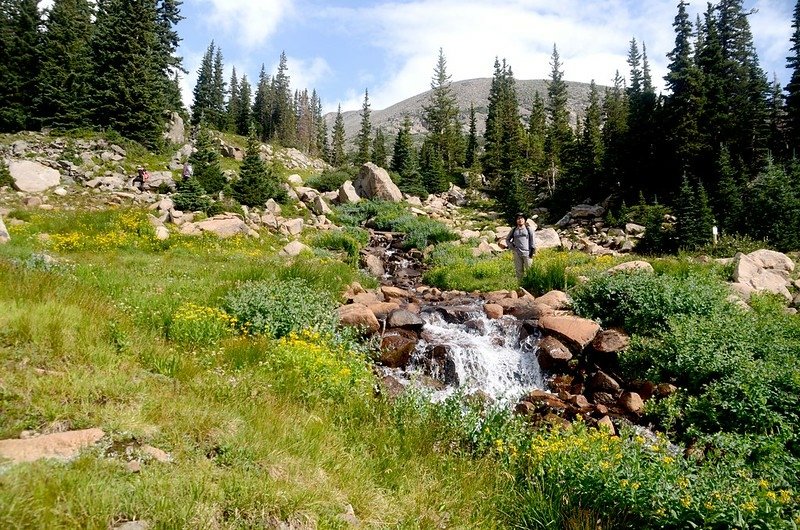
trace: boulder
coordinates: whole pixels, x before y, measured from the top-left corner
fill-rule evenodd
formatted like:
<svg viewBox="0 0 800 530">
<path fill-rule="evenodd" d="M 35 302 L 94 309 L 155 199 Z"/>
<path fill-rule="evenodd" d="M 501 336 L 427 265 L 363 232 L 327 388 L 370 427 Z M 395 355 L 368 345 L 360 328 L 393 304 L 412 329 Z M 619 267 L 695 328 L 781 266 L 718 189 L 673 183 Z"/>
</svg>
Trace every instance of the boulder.
<svg viewBox="0 0 800 530">
<path fill-rule="evenodd" d="M 403 289 L 397 287 L 391 286 L 381 286 L 380 289 L 381 292 L 387 300 L 401 300 L 409 298 L 411 296 L 409 292 Z"/>
<path fill-rule="evenodd" d="M 24 160 L 13 160 L 8 163 L 8 168 L 13 181 L 13 187 L 20 191 L 31 193 L 37 193 L 45 191 L 60 184 L 60 175 L 59 171 L 34 161 Z"/>
<path fill-rule="evenodd" d="M 311 251 L 311 248 L 304 244 L 299 241 L 293 241 L 288 244 L 280 251 L 279 255 L 286 257 L 295 257 L 306 251 Z"/>
<path fill-rule="evenodd" d="M 621 389 L 620 385 L 614 378 L 602 371 L 597 371 L 590 381 L 588 385 L 593 392 L 604 392 L 612 395 L 617 395 Z"/>
<path fill-rule="evenodd" d="M 4 244 L 9 242 L 11 238 L 9 233 L 3 221 L 2 217 L 0 217 L 0 244 Z"/>
<path fill-rule="evenodd" d="M 409 311 L 402 309 L 397 309 L 390 313 L 387 319 L 387 327 L 392 328 L 402 328 L 416 330 L 421 330 L 424 326 L 424 321 L 417 315 Z"/>
<path fill-rule="evenodd" d="M 554 313 L 551 307 L 541 304 L 530 298 L 526 298 L 506 299 L 498 302 L 503 308 L 505 313 L 513 316 L 520 320 L 535 320 Z"/>
<path fill-rule="evenodd" d="M 788 289 L 789 282 L 789 272 L 793 270 L 794 264 L 789 258 L 782 254 L 766 250 L 760 250 L 747 255 L 739 253 L 734 257 L 734 266 L 733 279 L 734 283 L 752 287 L 756 291 L 765 291 L 781 295 L 788 301 L 792 301 L 792 296 Z M 769 265 L 770 268 L 766 268 L 762 265 Z"/>
<path fill-rule="evenodd" d="M 341 325 L 361 328 L 367 334 L 373 334 L 380 329 L 380 325 L 374 313 L 365 305 L 357 303 L 341 306 L 338 309 L 339 320 Z"/>
<path fill-rule="evenodd" d="M 311 208 L 314 213 L 318 215 L 329 215 L 333 213 L 331 209 L 325 201 L 319 194 L 311 201 Z"/>
<path fill-rule="evenodd" d="M 572 354 L 568 348 L 557 339 L 551 336 L 545 336 L 539 343 L 536 355 L 540 366 L 543 370 L 552 371 L 556 371 L 565 370 L 569 361 L 573 358 Z"/>
<path fill-rule="evenodd" d="M 145 189 L 154 190 L 161 188 L 162 186 L 172 190 L 176 190 L 176 185 L 171 171 L 155 171 L 150 173 L 149 179 L 145 182 Z"/>
<path fill-rule="evenodd" d="M 784 271 L 788 273 L 793 272 L 795 268 L 795 263 L 789 257 L 782 253 L 765 249 L 761 249 L 750 253 L 746 256 L 762 269 L 768 269 L 776 271 Z"/>
<path fill-rule="evenodd" d="M 574 351 L 578 352 L 582 352 L 587 345 L 590 344 L 600 330 L 600 326 L 594 321 L 574 316 L 544 316 L 539 321 L 539 325 L 541 329 L 552 334 L 557 337 Z"/>
<path fill-rule="evenodd" d="M 619 403 L 628 413 L 639 414 L 644 410 L 644 402 L 638 393 L 632 392 L 624 392 L 620 398 Z"/>
<path fill-rule="evenodd" d="M 579 204 L 573 207 L 569 213 L 569 215 L 572 219 L 589 218 L 603 217 L 605 210 L 602 206 L 596 205 Z"/>
<path fill-rule="evenodd" d="M 294 187 L 298 187 L 303 185 L 303 180 L 301 176 L 297 174 L 292 174 L 287 177 L 287 182 Z"/>
<path fill-rule="evenodd" d="M 155 231 L 156 239 L 162 241 L 169 239 L 169 231 L 166 227 L 162 225 L 155 228 Z"/>
<path fill-rule="evenodd" d="M 555 229 L 551 228 L 546 228 L 541 230 L 537 230 L 534 234 L 537 249 L 556 248 L 561 247 L 561 240 Z"/>
<path fill-rule="evenodd" d="M 98 177 L 85 182 L 85 186 L 95 189 L 102 189 L 110 191 L 119 190 L 125 186 L 125 181 L 123 177 L 118 175 L 114 175 L 110 176 Z"/>
<path fill-rule="evenodd" d="M 392 302 L 376 302 L 369 305 L 368 308 L 371 310 L 375 317 L 382 320 L 387 318 L 389 314 L 400 308 L 399 304 Z"/>
<path fill-rule="evenodd" d="M 44 458 L 71 459 L 78 455 L 80 451 L 93 445 L 105 436 L 104 432 L 97 428 L 63 432 L 38 436 L 26 439 L 14 439 L 0 440 L 0 458 L 8 459 L 15 463 L 32 462 Z"/>
<path fill-rule="evenodd" d="M 298 235 L 302 232 L 304 225 L 302 218 L 297 218 L 293 219 L 287 220 L 281 224 L 280 229 L 281 231 L 293 236 Z"/>
<path fill-rule="evenodd" d="M 572 300 L 567 294 L 562 291 L 557 290 L 553 290 L 535 299 L 537 303 L 545 305 L 557 311 L 567 310 L 572 307 Z"/>
<path fill-rule="evenodd" d="M 627 348 L 630 343 L 630 338 L 623 332 L 619 330 L 611 329 L 609 330 L 600 331 L 595 337 L 591 344 L 593 349 L 598 352 L 608 354 L 617 353 Z"/>
<path fill-rule="evenodd" d="M 385 274 L 385 270 L 381 258 L 375 255 L 371 254 L 365 254 L 362 258 L 362 264 L 370 273 L 372 275 L 378 278 L 382 278 Z"/>
<path fill-rule="evenodd" d="M 497 304 L 488 303 L 484 305 L 484 311 L 489 319 L 498 319 L 502 317 L 504 313 L 503 307 Z"/>
<path fill-rule="evenodd" d="M 622 272 L 655 272 L 652 266 L 649 262 L 641 260 L 637 260 L 635 261 L 630 261 L 622 263 L 608 269 L 607 272 L 611 274 Z"/>
<path fill-rule="evenodd" d="M 265 206 L 267 212 L 271 213 L 276 216 L 281 214 L 282 210 L 281 206 L 272 198 L 271 198 L 266 201 Z"/>
<path fill-rule="evenodd" d="M 248 235 L 249 231 L 249 227 L 240 217 L 230 214 L 220 214 L 194 224 L 199 231 L 211 233 L 221 238 L 226 238 L 238 235 Z"/>
<path fill-rule="evenodd" d="M 608 432 L 612 436 L 616 434 L 616 430 L 614 425 L 611 419 L 606 415 L 597 421 L 597 428 L 600 430 L 604 430 Z"/>
<path fill-rule="evenodd" d="M 339 189 L 338 194 L 338 204 L 347 204 L 359 202 L 361 199 L 351 181 L 348 180 L 343 183 Z"/>
<path fill-rule="evenodd" d="M 402 194 L 397 186 L 394 184 L 386 170 L 372 163 L 367 163 L 362 166 L 358 177 L 354 185 L 356 191 L 359 196 L 371 199 L 380 199 L 395 202 L 402 202 Z"/>
<path fill-rule="evenodd" d="M 646 229 L 644 226 L 638 224 L 632 223 L 627 223 L 625 226 L 625 234 L 636 236 L 643 235 Z"/>
<path fill-rule="evenodd" d="M 416 334 L 407 330 L 399 329 L 393 329 L 385 333 L 381 339 L 380 356 L 381 363 L 389 367 L 394 368 L 403 367 L 407 365 L 416 347 L 418 340 Z"/>
<path fill-rule="evenodd" d="M 167 123 L 166 129 L 163 135 L 164 139 L 170 142 L 170 143 L 179 145 L 184 143 L 186 140 L 185 124 L 181 116 L 176 112 L 171 112 L 169 120 Z"/>
</svg>

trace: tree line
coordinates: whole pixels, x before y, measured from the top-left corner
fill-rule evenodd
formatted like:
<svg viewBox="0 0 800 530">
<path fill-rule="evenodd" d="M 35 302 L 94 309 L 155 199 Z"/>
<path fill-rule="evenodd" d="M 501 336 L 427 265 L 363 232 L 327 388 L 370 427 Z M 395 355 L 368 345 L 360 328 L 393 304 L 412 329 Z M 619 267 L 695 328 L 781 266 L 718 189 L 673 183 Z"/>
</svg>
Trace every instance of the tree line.
<svg viewBox="0 0 800 530">
<path fill-rule="evenodd" d="M 160 147 L 166 112 L 182 108 L 177 76 L 183 71 L 182 60 L 176 53 L 180 38 L 174 26 L 181 20 L 179 0 L 107 0 L 96 2 L 85 0 L 54 0 L 50 9 L 41 11 L 36 0 L 0 0 L 0 131 L 7 132 L 44 128 L 71 129 L 81 128 L 110 129 L 152 148 Z"/>
</svg>

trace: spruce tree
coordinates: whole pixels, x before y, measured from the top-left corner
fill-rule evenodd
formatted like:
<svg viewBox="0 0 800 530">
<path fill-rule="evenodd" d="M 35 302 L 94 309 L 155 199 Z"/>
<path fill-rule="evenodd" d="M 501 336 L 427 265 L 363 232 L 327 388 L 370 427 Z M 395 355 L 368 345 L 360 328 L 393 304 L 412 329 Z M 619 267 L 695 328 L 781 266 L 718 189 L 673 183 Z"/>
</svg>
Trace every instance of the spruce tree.
<svg viewBox="0 0 800 530">
<path fill-rule="evenodd" d="M 38 90 L 35 96 L 36 111 L 42 125 L 68 129 L 88 126 L 89 111 L 83 107 L 83 95 L 88 91 L 89 75 L 91 70 L 89 40 L 92 29 L 92 8 L 87 0 L 55 0 L 47 16 L 42 37 L 41 56 L 42 67 L 38 79 Z"/>
<path fill-rule="evenodd" d="M 386 167 L 387 156 L 386 147 L 386 140 L 382 129 L 378 128 L 375 133 L 375 135 L 372 148 L 371 161 L 379 167 Z"/>
<path fill-rule="evenodd" d="M 787 60 L 786 67 L 791 73 L 791 77 L 789 82 L 786 87 L 786 107 L 788 134 L 788 143 L 792 150 L 791 157 L 800 158 L 800 153 L 798 151 L 800 144 L 800 0 L 798 0 L 795 5 L 793 13 L 792 24 L 792 35 L 790 40 L 792 45 Z"/>
<path fill-rule="evenodd" d="M 232 69 L 232 73 L 229 84 L 230 89 L 229 96 L 226 106 L 226 124 L 225 131 L 230 132 L 236 132 L 236 124 L 241 103 L 241 96 L 239 88 L 239 82 L 235 66 Z"/>
<path fill-rule="evenodd" d="M 427 192 L 433 194 L 440 193 L 447 190 L 449 185 L 447 178 L 447 173 L 442 160 L 442 156 L 432 138 L 426 138 L 421 148 L 419 156 L 419 170 L 423 184 Z"/>
<path fill-rule="evenodd" d="M 624 164 L 624 151 L 627 139 L 628 129 L 628 102 L 623 89 L 624 82 L 620 74 L 616 72 L 612 87 L 606 90 L 603 106 L 603 117 L 604 125 L 602 131 L 604 158 L 603 162 L 604 188 L 619 193 L 623 178 Z"/>
<path fill-rule="evenodd" d="M 185 113 L 178 80 L 181 73 L 187 73 L 182 64 L 183 58 L 177 55 L 177 50 L 181 39 L 175 27 L 184 17 L 180 14 L 181 0 L 158 0 L 156 9 L 157 13 L 157 31 L 160 48 L 158 54 L 161 61 L 161 68 L 165 75 L 162 79 L 165 93 L 164 97 L 167 109 Z"/>
<path fill-rule="evenodd" d="M 232 184 L 232 197 L 241 204 L 248 206 L 263 206 L 270 197 L 281 202 L 286 199 L 286 191 L 281 187 L 279 178 L 271 168 L 267 167 L 261 158 L 260 148 L 261 146 L 254 129 L 250 130 L 245 156 L 240 169 L 239 178 Z"/>
<path fill-rule="evenodd" d="M 224 130 L 227 124 L 227 118 L 225 110 L 225 101 L 226 85 L 224 81 L 223 60 L 221 49 L 217 47 L 215 54 L 212 70 L 212 85 L 211 114 L 208 118 L 217 130 Z"/>
<path fill-rule="evenodd" d="M 245 73 L 242 77 L 239 87 L 240 99 L 239 110 L 236 123 L 236 132 L 240 135 L 248 135 L 253 124 L 252 122 L 251 103 L 251 87 L 246 75 Z"/>
<path fill-rule="evenodd" d="M 152 148 L 162 145 L 163 114 L 167 107 L 164 85 L 167 75 L 164 71 L 157 25 L 155 3 L 150 0 L 107 0 L 99 4 L 94 31 L 91 40 L 93 72 L 90 94 L 90 104 L 93 111 L 93 121 L 97 125 L 115 130 L 125 136 Z"/>
<path fill-rule="evenodd" d="M 474 102 L 471 101 L 469 115 L 469 131 L 466 148 L 465 159 L 465 166 L 471 169 L 475 167 L 478 160 L 478 149 L 477 126 Z"/>
<path fill-rule="evenodd" d="M 417 156 L 411 135 L 411 121 L 408 115 L 406 115 L 396 138 L 390 168 L 400 176 L 399 182 L 397 184 L 402 191 L 412 195 L 426 197 L 427 193 L 420 174 Z"/>
<path fill-rule="evenodd" d="M 359 132 L 356 139 L 356 151 L 354 161 L 356 165 L 361 165 L 371 160 L 370 154 L 371 134 L 370 106 L 368 94 L 368 90 L 365 91 L 361 114 L 361 124 Z"/>
<path fill-rule="evenodd" d="M 529 170 L 534 177 L 538 179 L 542 178 L 545 174 L 546 163 L 545 156 L 545 149 L 547 130 L 547 120 L 545 103 L 538 91 L 536 91 L 534 97 L 528 122 L 528 128 L 526 142 L 526 157 L 528 164 Z"/>
<path fill-rule="evenodd" d="M 278 69 L 272 83 L 272 111 L 269 126 L 266 131 L 269 138 L 276 140 L 285 146 L 293 146 L 296 139 L 296 117 L 292 100 L 292 95 L 290 85 L 290 78 L 288 74 L 288 60 L 284 51 L 282 52 L 279 61 Z"/>
<path fill-rule="evenodd" d="M 506 187 L 503 181 L 504 176 L 510 175 L 512 171 L 517 171 L 522 167 L 523 139 L 523 132 L 519 114 L 519 106 L 516 90 L 516 84 L 511 67 L 503 60 L 502 64 L 496 58 L 495 63 L 495 71 L 490 89 L 489 102 L 486 123 L 484 156 L 482 160 L 484 172 L 492 185 L 498 193 L 503 193 Z"/>
<path fill-rule="evenodd" d="M 785 160 L 789 152 L 789 144 L 787 143 L 786 128 L 786 111 L 784 95 L 776 76 L 771 86 L 767 107 L 767 116 L 768 124 L 766 141 L 766 145 L 768 150 L 772 156 L 780 160 Z"/>
<path fill-rule="evenodd" d="M 314 109 L 316 132 L 316 147 L 312 155 L 321 157 L 325 160 L 328 160 L 330 155 L 330 147 L 328 139 L 328 131 L 326 122 L 323 115 L 322 102 L 314 90 L 312 100 L 316 102 Z"/>
<path fill-rule="evenodd" d="M 548 97 L 546 109 L 549 120 L 546 137 L 545 147 L 546 165 L 545 170 L 548 176 L 548 186 L 552 194 L 556 190 L 557 183 L 563 172 L 566 152 L 570 149 L 573 139 L 573 133 L 569 123 L 569 114 L 567 106 L 568 91 L 566 83 L 563 78 L 562 64 L 556 46 L 554 45 L 550 63 L 551 67 L 550 79 L 547 85 Z"/>
<path fill-rule="evenodd" d="M 262 141 L 266 141 L 270 139 L 269 133 L 273 103 L 272 98 L 272 82 L 266 72 L 264 64 L 262 64 L 260 72 L 254 100 L 252 112 L 257 134 Z"/>
<path fill-rule="evenodd" d="M 434 150 L 442 156 L 442 161 L 447 171 L 451 171 L 464 162 L 463 149 L 463 142 L 458 121 L 458 108 L 455 96 L 450 85 L 450 78 L 446 70 L 446 60 L 441 47 L 431 83 L 431 94 L 429 103 L 423 106 L 423 122 L 428 131 L 428 135 L 436 149 Z"/>
<path fill-rule="evenodd" d="M 226 184 L 226 180 L 222 172 L 220 165 L 220 155 L 217 145 L 213 136 L 206 126 L 201 125 L 200 130 L 198 131 L 195 143 L 195 152 L 189 157 L 189 161 L 192 165 L 193 175 L 190 180 L 196 180 L 202 188 L 209 194 L 214 195 L 223 190 Z"/>
<path fill-rule="evenodd" d="M 589 103 L 585 113 L 585 121 L 579 142 L 577 166 L 578 172 L 574 179 L 575 185 L 573 196 L 578 200 L 584 200 L 590 198 L 597 200 L 601 199 L 600 195 L 609 191 L 598 186 L 601 173 L 603 168 L 604 150 L 602 135 L 602 111 L 598 89 L 593 79 L 590 84 Z"/>
<path fill-rule="evenodd" d="M 0 40 L 0 131 L 8 132 L 34 128 L 36 124 L 33 112 L 35 95 L 37 91 L 37 82 L 41 68 L 41 58 L 40 54 L 42 22 L 37 0 L 7 0 L 0 5 L 2 21 Z"/>
<path fill-rule="evenodd" d="M 331 156 L 328 162 L 335 167 L 343 167 L 346 161 L 345 140 L 345 131 L 343 118 L 341 110 L 341 104 L 338 108 L 332 131 L 332 137 Z"/>
<path fill-rule="evenodd" d="M 193 178 L 179 181 L 177 192 L 172 197 L 176 208 L 182 211 L 208 211 L 212 202 L 199 182 Z"/>
<path fill-rule="evenodd" d="M 197 81 L 193 90 L 193 103 L 191 109 L 191 124 L 198 125 L 201 121 L 205 121 L 210 124 L 214 125 L 214 96 L 213 92 L 214 88 L 214 56 L 215 44 L 213 40 L 209 45 L 203 57 L 198 73 Z"/>
</svg>

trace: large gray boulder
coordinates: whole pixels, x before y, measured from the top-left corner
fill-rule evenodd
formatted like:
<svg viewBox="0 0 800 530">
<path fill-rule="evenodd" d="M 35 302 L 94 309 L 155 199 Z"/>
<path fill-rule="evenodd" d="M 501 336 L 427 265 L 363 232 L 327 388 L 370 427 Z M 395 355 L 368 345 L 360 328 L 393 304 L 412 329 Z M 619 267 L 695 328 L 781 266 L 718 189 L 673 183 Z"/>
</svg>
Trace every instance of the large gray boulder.
<svg viewBox="0 0 800 530">
<path fill-rule="evenodd" d="M 762 249 L 746 255 L 739 253 L 734 258 L 733 283 L 745 287 L 738 287 L 737 292 L 750 287 L 757 291 L 764 291 L 780 295 L 788 301 L 792 301 L 792 296 L 788 288 L 790 284 L 790 274 L 794 269 L 794 262 L 785 255 L 778 252 Z"/>
<path fill-rule="evenodd" d="M 561 240 L 555 229 L 551 228 L 547 228 L 535 231 L 534 236 L 536 243 L 536 249 L 557 248 L 561 246 Z"/>
<path fill-rule="evenodd" d="M 176 112 L 172 112 L 165 132 L 164 133 L 164 139 L 169 141 L 171 143 L 179 145 L 183 144 L 186 140 L 185 133 L 185 125 L 181 116 Z"/>
<path fill-rule="evenodd" d="M 403 199 L 402 194 L 398 187 L 394 184 L 386 170 L 372 163 L 367 163 L 362 166 L 358 177 L 354 185 L 356 191 L 359 196 L 371 199 L 380 199 L 395 202 L 401 202 Z"/>
<path fill-rule="evenodd" d="M 350 180 L 348 180 L 343 183 L 338 192 L 338 200 L 339 204 L 347 204 L 356 203 L 360 201 L 360 197 L 357 193 L 355 188 Z"/>
<path fill-rule="evenodd" d="M 181 233 L 185 235 L 199 235 L 206 232 L 211 233 L 221 238 L 226 238 L 238 235 L 249 235 L 250 230 L 246 223 L 238 216 L 231 214 L 221 214 L 196 223 L 186 223 L 181 226 Z"/>
<path fill-rule="evenodd" d="M 53 169 L 35 161 L 23 160 L 13 160 L 8 163 L 8 168 L 14 182 L 13 187 L 20 191 L 32 193 L 37 193 L 45 191 L 60 184 L 60 174 L 58 170 Z"/>
<path fill-rule="evenodd" d="M 0 244 L 4 244 L 9 242 L 10 240 L 10 236 L 8 231 L 5 225 L 4 224 L 2 217 L 0 217 Z"/>
<path fill-rule="evenodd" d="M 155 171 L 150 174 L 148 179 L 145 183 L 145 188 L 153 190 L 160 188 L 162 185 L 171 190 L 176 190 L 176 185 L 171 171 Z"/>
</svg>

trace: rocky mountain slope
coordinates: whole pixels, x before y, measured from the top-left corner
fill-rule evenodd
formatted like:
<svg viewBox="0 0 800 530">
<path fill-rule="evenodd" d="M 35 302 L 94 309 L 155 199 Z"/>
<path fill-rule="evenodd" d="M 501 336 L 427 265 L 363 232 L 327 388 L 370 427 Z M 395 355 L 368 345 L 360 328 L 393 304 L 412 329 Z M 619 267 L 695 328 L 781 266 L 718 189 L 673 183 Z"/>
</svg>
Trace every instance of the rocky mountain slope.
<svg viewBox="0 0 800 530">
<path fill-rule="evenodd" d="M 421 120 L 424 105 L 430 104 L 431 91 L 426 91 L 381 110 L 372 110 L 371 121 L 373 129 L 382 128 L 386 134 L 393 135 L 397 133 L 406 115 L 411 117 L 413 135 L 427 132 Z M 469 110 L 471 103 L 475 105 L 478 134 L 483 134 L 487 112 L 488 98 L 492 80 L 490 77 L 453 82 L 451 86 L 459 108 L 459 120 L 463 124 L 464 132 L 468 131 Z M 525 118 L 529 115 L 535 93 L 539 92 L 542 98 L 546 98 L 548 80 L 517 80 L 516 83 L 521 115 Z M 589 83 L 567 82 L 569 96 L 567 104 L 572 122 L 584 114 L 589 98 Z M 360 110 L 342 112 L 347 140 L 355 139 L 360 127 Z M 332 129 L 336 114 L 332 112 L 325 116 L 329 131 Z M 601 94 L 605 88 L 600 87 Z"/>
</svg>

